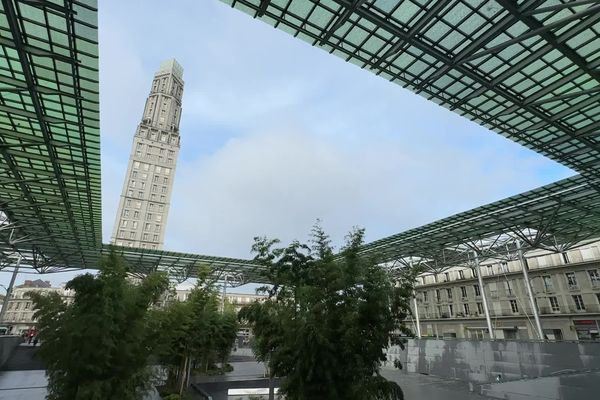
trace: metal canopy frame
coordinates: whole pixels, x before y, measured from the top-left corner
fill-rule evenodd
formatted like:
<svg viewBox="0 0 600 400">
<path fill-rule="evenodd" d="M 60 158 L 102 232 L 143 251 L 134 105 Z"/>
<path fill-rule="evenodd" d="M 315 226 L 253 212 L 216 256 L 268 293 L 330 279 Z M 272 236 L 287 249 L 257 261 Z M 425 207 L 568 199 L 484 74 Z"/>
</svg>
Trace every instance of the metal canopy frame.
<svg viewBox="0 0 600 400">
<path fill-rule="evenodd" d="M 587 1 L 541 0 L 441 0 L 424 2 L 413 0 L 224 0 L 222 1 L 261 20 L 423 96 L 539 153 L 547 156 L 581 173 L 597 174 L 600 165 L 600 3 Z"/>
<path fill-rule="evenodd" d="M 425 97 L 527 147 L 578 171 L 580 175 L 368 244 L 363 249 L 364 255 L 375 254 L 393 265 L 414 264 L 436 270 L 473 262 L 473 257 L 513 257 L 517 240 L 527 249 L 563 251 L 600 235 L 600 142 L 600 3 L 587 0 L 440 0 L 427 2 L 410 0 L 222 0 L 232 6 Z M 240 274 L 239 282 L 261 281 L 253 261 L 153 250 L 111 247 L 101 243 L 100 154 L 98 87 L 97 7 L 95 0 L 34 1 L 30 0 L 0 0 L 0 269 L 9 268 L 16 252 L 23 258 L 22 265 L 44 273 L 96 267 L 99 256 L 113 249 L 123 255 L 138 274 L 165 269 L 178 281 L 194 275 L 199 265 L 207 265 L 219 276 Z"/>
<path fill-rule="evenodd" d="M 95 1 L 46 2 L 1 0 L 0 16 L 0 254 L 5 255 L 18 250 L 24 257 L 24 262 L 41 272 L 51 272 L 58 270 L 95 267 L 101 238 L 100 155 L 99 122 L 97 22 Z"/>
<path fill-rule="evenodd" d="M 212 276 L 223 282 L 226 275 L 239 285 L 251 282 L 258 283 L 267 283 L 259 272 L 261 267 L 258 263 L 249 260 L 209 256 L 160 250 L 143 249 L 108 245 L 103 245 L 102 253 L 107 255 L 110 251 L 114 251 L 125 259 L 133 272 L 143 275 L 156 271 L 167 272 L 172 279 L 182 282 L 191 277 L 195 277 L 199 268 L 204 267 L 210 268 Z"/>
<path fill-rule="evenodd" d="M 370 243 L 363 247 L 362 254 L 376 256 L 383 262 L 406 262 L 402 260 L 417 260 L 431 270 L 442 270 L 452 266 L 472 264 L 474 253 L 482 258 L 505 259 L 513 259 L 517 251 L 516 241 L 522 242 L 524 250 L 541 249 L 553 252 L 563 252 L 600 236 L 600 198 L 598 190 L 600 179 L 592 180 L 578 175 L 499 201 Z"/>
</svg>

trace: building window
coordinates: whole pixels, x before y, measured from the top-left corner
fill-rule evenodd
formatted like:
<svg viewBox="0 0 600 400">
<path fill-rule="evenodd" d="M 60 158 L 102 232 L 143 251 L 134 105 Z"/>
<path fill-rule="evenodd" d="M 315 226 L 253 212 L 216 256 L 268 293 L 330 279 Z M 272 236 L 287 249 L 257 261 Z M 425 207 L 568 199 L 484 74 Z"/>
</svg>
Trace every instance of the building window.
<svg viewBox="0 0 600 400">
<path fill-rule="evenodd" d="M 156 243 L 159 239 L 159 236 L 157 235 L 153 235 L 153 239 Z"/>
<path fill-rule="evenodd" d="M 134 231 L 131 231 L 130 234 L 130 239 L 135 239 L 136 235 Z"/>
<path fill-rule="evenodd" d="M 167 188 L 166 186 L 162 186 L 161 189 L 161 193 L 166 194 L 167 192 Z"/>
<path fill-rule="evenodd" d="M 141 201 L 136 201 L 135 208 L 140 209 L 141 207 Z"/>
<path fill-rule="evenodd" d="M 134 163 L 134 167 L 135 169 L 139 169 L 140 165 L 140 162 L 139 161 L 135 161 Z"/>
<path fill-rule="evenodd" d="M 475 294 L 475 296 L 479 296 L 481 295 L 480 288 L 478 284 L 474 284 L 476 285 L 473 285 Z"/>
<path fill-rule="evenodd" d="M 447 294 L 448 300 L 452 300 L 452 291 L 449 287 L 448 289 L 445 290 L 447 290 Z"/>
<path fill-rule="evenodd" d="M 547 293 L 551 293 L 554 292 L 554 287 L 552 279 L 552 277 L 548 275 L 544 275 L 546 276 L 542 276 L 542 279 L 545 290 Z"/>
<path fill-rule="evenodd" d="M 132 174 L 132 178 L 137 178 L 137 177 L 138 172 L 137 171 L 133 171 Z"/>
<path fill-rule="evenodd" d="M 585 305 L 584 303 L 581 295 L 573 295 L 572 297 L 575 304 L 575 306 L 576 310 L 580 311 L 584 311 L 585 309 Z"/>
<path fill-rule="evenodd" d="M 148 231 L 150 230 L 151 224 L 149 223 L 145 223 L 144 230 Z"/>
<path fill-rule="evenodd" d="M 119 232 L 119 236 L 120 238 L 124 238 L 125 236 L 125 232 L 124 230 L 120 230 Z"/>
<path fill-rule="evenodd" d="M 147 213 L 146 216 L 146 220 L 150 220 L 151 221 L 153 217 L 153 214 L 151 213 Z"/>
<path fill-rule="evenodd" d="M 470 314 L 469 304 L 463 304 L 463 307 L 465 316 L 471 315 Z"/>
<path fill-rule="evenodd" d="M 461 293 L 462 298 L 467 298 L 467 291 L 465 286 L 462 286 L 460 287 Z"/>
<path fill-rule="evenodd" d="M 157 173 L 161 173 L 162 169 L 162 167 L 160 166 L 156 166 L 156 171 Z"/>
<path fill-rule="evenodd" d="M 600 287 L 600 276 L 597 269 L 593 269 L 595 270 L 588 270 L 588 272 L 592 286 L 593 287 Z"/>
<path fill-rule="evenodd" d="M 158 185 L 152 185 L 152 192 L 157 192 L 158 187 L 156 186 Z"/>
<path fill-rule="evenodd" d="M 163 184 L 165 184 L 165 186 L 168 182 L 168 178 L 167 177 L 163 177 Z"/>
<path fill-rule="evenodd" d="M 448 308 L 449 316 L 453 317 L 452 316 L 454 315 L 453 310 L 453 306 L 451 303 L 449 306 L 448 304 Z"/>
<path fill-rule="evenodd" d="M 519 312 L 518 307 L 517 301 L 515 300 L 510 300 L 510 303 L 511 309 L 513 313 L 517 313 Z"/>
<path fill-rule="evenodd" d="M 122 227 L 127 227 L 128 223 L 128 222 L 127 220 L 123 220 L 121 224 Z"/>
<path fill-rule="evenodd" d="M 143 169 L 146 171 L 150 170 L 149 169 L 149 164 L 145 163 L 143 165 Z"/>
<path fill-rule="evenodd" d="M 156 182 L 154 183 L 158 182 L 159 177 L 158 175 L 154 175 L 153 178 L 153 182 Z"/>
<path fill-rule="evenodd" d="M 507 262 L 503 262 L 499 265 L 501 266 L 501 270 L 503 273 L 507 273 L 509 272 L 508 268 L 508 264 Z"/>
<path fill-rule="evenodd" d="M 552 296 L 548 298 L 552 312 L 556 312 L 560 311 L 560 309 L 557 297 L 554 297 Z"/>
<path fill-rule="evenodd" d="M 145 182 L 141 182 L 141 189 L 145 189 L 146 183 Z"/>
<path fill-rule="evenodd" d="M 137 229 L 138 223 L 137 221 L 133 221 L 133 229 Z"/>
<path fill-rule="evenodd" d="M 139 211 L 134 211 L 134 219 L 139 219 Z"/>
<path fill-rule="evenodd" d="M 480 302 L 478 302 L 477 305 L 478 312 L 479 314 L 483 314 L 484 313 L 483 304 Z"/>
<path fill-rule="evenodd" d="M 127 194 L 129 197 L 133 197 L 133 190 L 128 190 Z"/>
<path fill-rule="evenodd" d="M 130 183 L 130 187 L 135 188 L 136 186 L 136 182 L 135 180 L 131 180 Z"/>
<path fill-rule="evenodd" d="M 441 297 L 440 290 L 438 289 L 436 289 L 436 301 L 439 302 L 441 301 Z"/>
<path fill-rule="evenodd" d="M 578 288 L 578 286 L 575 274 L 574 272 L 567 272 L 569 273 L 565 273 L 565 275 L 569 289 L 574 289 Z"/>
<path fill-rule="evenodd" d="M 165 173 L 167 175 L 171 174 L 170 173 L 170 168 L 165 168 L 164 174 Z"/>
<path fill-rule="evenodd" d="M 458 271 L 459 279 L 463 279 L 465 278 L 463 269 Z"/>
<path fill-rule="evenodd" d="M 444 273 L 445 281 L 446 282 L 448 282 L 450 280 L 449 275 L 449 273 L 447 272 Z"/>
<path fill-rule="evenodd" d="M 159 222 L 163 221 L 162 220 L 162 215 L 157 215 L 156 217 L 156 221 Z"/>
<path fill-rule="evenodd" d="M 143 235 L 143 240 L 146 241 L 148 240 L 148 235 L 149 234 L 145 233 Z"/>
<path fill-rule="evenodd" d="M 428 302 L 428 293 L 429 292 L 426 291 L 422 292 L 423 298 L 424 303 L 425 302 Z"/>
</svg>

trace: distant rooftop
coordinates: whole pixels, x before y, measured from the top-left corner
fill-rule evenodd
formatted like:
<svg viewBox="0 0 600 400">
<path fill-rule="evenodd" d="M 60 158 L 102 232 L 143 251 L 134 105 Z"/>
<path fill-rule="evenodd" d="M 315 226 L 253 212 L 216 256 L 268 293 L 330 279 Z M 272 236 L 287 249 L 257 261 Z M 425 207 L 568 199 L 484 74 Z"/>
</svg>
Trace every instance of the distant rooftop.
<svg viewBox="0 0 600 400">
<path fill-rule="evenodd" d="M 43 281 L 39 279 L 35 280 L 25 280 L 25 282 L 21 285 L 15 286 L 18 288 L 50 288 L 51 286 L 50 281 Z"/>
<path fill-rule="evenodd" d="M 156 74 L 158 74 L 166 72 L 171 72 L 177 77 L 181 79 L 182 79 L 183 75 L 183 67 L 174 59 L 170 59 L 161 62 L 159 69 Z"/>
</svg>

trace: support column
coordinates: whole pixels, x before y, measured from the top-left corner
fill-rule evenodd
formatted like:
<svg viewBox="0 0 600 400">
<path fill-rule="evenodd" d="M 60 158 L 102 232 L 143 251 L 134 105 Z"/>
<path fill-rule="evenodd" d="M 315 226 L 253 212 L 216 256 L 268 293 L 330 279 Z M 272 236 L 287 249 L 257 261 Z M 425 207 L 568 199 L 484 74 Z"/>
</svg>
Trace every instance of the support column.
<svg viewBox="0 0 600 400">
<path fill-rule="evenodd" d="M 482 278 L 481 269 L 477 253 L 474 251 L 474 258 L 477 269 L 477 273 L 480 290 L 481 293 L 483 306 L 487 324 L 489 333 L 490 339 L 495 340 L 495 334 L 492 325 L 488 305 L 485 289 Z"/>
<path fill-rule="evenodd" d="M 540 340 L 544 340 L 544 336 L 539 315 L 537 304 L 536 304 L 528 274 L 529 267 L 527 261 L 524 256 L 522 251 L 521 244 L 518 239 L 516 243 L 519 259 L 521 264 L 523 275 L 524 282 L 526 287 L 532 310 L 534 317 L 538 337 Z"/>
<path fill-rule="evenodd" d="M 421 333 L 420 322 L 418 307 L 418 305 L 416 296 L 416 292 L 413 288 L 413 305 L 416 322 L 416 330 L 417 338 L 421 338 L 422 337 Z M 409 264 L 411 271 L 413 267 L 413 263 L 410 259 Z"/>
<path fill-rule="evenodd" d="M 416 322 L 416 333 L 418 338 L 421 338 L 421 332 L 419 314 L 418 310 L 418 306 L 416 297 L 416 293 L 413 289 L 413 303 L 414 311 Z"/>
<path fill-rule="evenodd" d="M 19 269 L 22 257 L 20 253 L 18 253 L 17 261 L 15 266 L 13 272 L 6 294 L 4 301 L 0 310 L 0 323 L 4 322 L 4 317 L 6 312 L 13 289 L 16 278 L 18 274 Z"/>
</svg>

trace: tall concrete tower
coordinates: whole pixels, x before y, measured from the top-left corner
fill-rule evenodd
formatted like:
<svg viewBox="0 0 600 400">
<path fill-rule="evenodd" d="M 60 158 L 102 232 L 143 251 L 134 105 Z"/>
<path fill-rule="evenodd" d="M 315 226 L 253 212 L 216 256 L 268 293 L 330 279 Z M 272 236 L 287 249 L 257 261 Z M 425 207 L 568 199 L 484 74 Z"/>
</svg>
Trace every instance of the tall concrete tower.
<svg viewBox="0 0 600 400">
<path fill-rule="evenodd" d="M 182 107 L 183 81 L 183 68 L 173 59 L 161 63 L 159 71 L 155 73 L 150 93 L 147 99 L 142 118 L 133 140 L 133 144 L 111 239 L 112 243 L 117 245 L 150 249 L 161 249 L 164 242 L 164 235 L 168 214 L 177 159 L 180 146 L 179 127 Z"/>
</svg>

